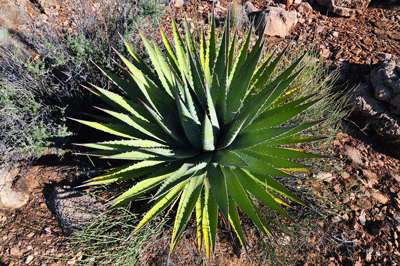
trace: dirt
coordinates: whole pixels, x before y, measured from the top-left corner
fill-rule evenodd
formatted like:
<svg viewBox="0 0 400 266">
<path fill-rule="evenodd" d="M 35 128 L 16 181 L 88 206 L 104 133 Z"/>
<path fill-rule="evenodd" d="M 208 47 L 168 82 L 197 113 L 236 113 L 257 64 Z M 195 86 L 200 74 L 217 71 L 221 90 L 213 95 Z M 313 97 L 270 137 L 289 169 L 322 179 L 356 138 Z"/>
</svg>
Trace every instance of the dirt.
<svg viewBox="0 0 400 266">
<path fill-rule="evenodd" d="M 389 152 L 369 133 L 355 130 L 339 134 L 333 144 L 334 154 L 338 159 L 331 161 L 332 165 L 340 165 L 340 171 L 319 182 L 313 183 L 313 189 L 320 191 L 321 195 L 347 195 L 331 201 L 332 209 L 336 206 L 348 206 L 344 209 L 335 211 L 324 220 L 318 221 L 318 227 L 323 236 L 313 233 L 306 248 L 299 248 L 294 254 L 298 265 L 400 265 L 400 159 L 391 157 Z M 73 184 L 86 175 L 89 169 L 88 162 L 69 153 L 61 158 L 50 155 L 44 156 L 27 169 L 28 173 L 24 178 L 24 182 L 30 184 L 30 198 L 27 205 L 19 209 L 6 213 L 0 212 L 0 265 L 23 265 L 32 258 L 28 265 L 73 265 L 74 261 L 66 261 L 61 258 L 67 257 L 74 260 L 74 254 L 70 255 L 70 243 L 66 241 L 54 217 L 47 207 L 46 200 L 50 186 Z M 400 5 L 382 5 L 377 1 L 372 1 L 371 6 L 353 18 L 343 18 L 328 14 L 325 8 L 317 6 L 315 10 L 304 17 L 304 22 L 296 25 L 290 37 L 308 45 L 314 44 L 326 61 L 339 65 L 344 63 L 350 65 L 343 78 L 349 86 L 365 81 L 365 76 L 381 59 L 378 53 L 390 53 L 400 57 Z M 221 233 L 220 247 L 211 265 L 251 265 L 244 251 L 238 247 L 228 234 Z M 208 22 L 207 14 L 212 8 L 213 1 L 194 1 L 186 7 L 171 9 L 174 14 L 179 14 L 193 21 Z M 195 247 L 196 240 L 186 236 L 178 247 L 176 253 L 181 265 L 193 265 L 200 262 L 192 254 L 199 255 Z M 160 265 L 164 260 L 159 256 L 166 256 L 169 244 L 167 235 L 153 250 L 148 251 L 147 265 Z M 214 9 L 223 20 L 229 1 L 220 0 Z M 254 265 L 262 265 L 257 249 L 249 249 L 249 255 Z M 264 8 L 266 1 L 256 0 L 252 3 L 259 8 Z M 281 42 L 280 38 L 268 38 L 271 45 Z M 258 238 L 249 232 L 249 242 L 254 243 Z M 307 186 L 307 181 L 299 181 L 299 185 Z M 37 8 L 32 0 L 32 11 Z M 66 8 L 61 5 L 59 9 Z"/>
</svg>

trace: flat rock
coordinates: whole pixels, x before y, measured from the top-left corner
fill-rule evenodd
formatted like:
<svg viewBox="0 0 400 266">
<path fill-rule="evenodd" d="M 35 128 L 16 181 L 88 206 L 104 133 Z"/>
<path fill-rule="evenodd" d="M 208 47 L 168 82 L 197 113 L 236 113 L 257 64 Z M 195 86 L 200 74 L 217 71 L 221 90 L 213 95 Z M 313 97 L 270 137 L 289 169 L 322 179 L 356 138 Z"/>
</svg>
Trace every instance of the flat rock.
<svg viewBox="0 0 400 266">
<path fill-rule="evenodd" d="M 329 183 L 334 179 L 334 177 L 332 173 L 326 172 L 321 172 L 317 174 L 316 177 L 318 180 L 325 181 Z"/>
<path fill-rule="evenodd" d="M 54 213 L 65 236 L 69 236 L 73 233 L 83 229 L 96 219 L 97 216 L 101 214 L 104 209 L 102 204 L 94 198 L 73 189 L 64 189 L 59 187 L 55 187 L 49 198 L 48 203 L 49 209 Z"/>
<path fill-rule="evenodd" d="M 323 6 L 326 6 L 330 12 L 334 13 L 340 16 L 347 17 L 351 17 L 355 15 L 358 9 L 359 10 L 363 10 L 368 7 L 368 6 L 371 1 L 372 0 L 317 0 L 318 3 Z"/>
</svg>

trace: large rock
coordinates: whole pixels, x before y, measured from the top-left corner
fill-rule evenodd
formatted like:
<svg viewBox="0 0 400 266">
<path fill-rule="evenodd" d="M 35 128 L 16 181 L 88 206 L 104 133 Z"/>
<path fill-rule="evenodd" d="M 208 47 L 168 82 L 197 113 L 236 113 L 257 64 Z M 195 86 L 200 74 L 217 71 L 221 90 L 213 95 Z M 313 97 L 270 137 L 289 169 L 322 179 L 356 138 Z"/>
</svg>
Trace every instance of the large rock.
<svg viewBox="0 0 400 266">
<path fill-rule="evenodd" d="M 29 193 L 25 190 L 26 186 L 19 186 L 16 180 L 19 174 L 19 169 L 11 166 L 3 166 L 0 169 L 0 210 L 5 211 L 9 211 L 24 206 L 28 201 L 29 197 Z"/>
<path fill-rule="evenodd" d="M 340 16 L 346 17 L 350 17 L 354 16 L 358 9 L 359 10 L 363 10 L 368 7 L 368 6 L 371 1 L 372 0 L 317 0 L 318 3 L 323 6 L 326 6 L 330 12 L 334 13 Z"/>
<path fill-rule="evenodd" d="M 101 214 L 104 209 L 102 204 L 94 198 L 72 189 L 64 189 L 59 187 L 55 187 L 48 200 L 48 208 L 54 213 L 65 236 L 69 236 L 73 233 L 82 230 L 92 222 Z"/>
<path fill-rule="evenodd" d="M 277 7 L 268 7 L 267 9 L 260 12 L 256 15 L 254 20 L 257 34 L 260 35 L 264 34 L 268 36 L 274 36 L 283 38 L 289 35 L 291 30 L 298 22 L 297 17 L 297 11 L 287 11 L 281 8 Z"/>
<path fill-rule="evenodd" d="M 362 84 L 349 94 L 349 102 L 352 109 L 352 117 L 357 118 L 359 126 L 371 129 L 376 133 L 376 135 L 386 147 L 389 152 L 400 158 L 400 118 L 392 113 L 385 102 L 378 100 L 374 95 L 374 89 L 367 84 Z"/>
<path fill-rule="evenodd" d="M 382 101 L 389 103 L 389 108 L 393 114 L 400 116 L 400 57 L 393 57 L 388 55 L 381 65 L 371 71 L 370 75 L 370 79 L 374 92 L 375 98 Z"/>
</svg>

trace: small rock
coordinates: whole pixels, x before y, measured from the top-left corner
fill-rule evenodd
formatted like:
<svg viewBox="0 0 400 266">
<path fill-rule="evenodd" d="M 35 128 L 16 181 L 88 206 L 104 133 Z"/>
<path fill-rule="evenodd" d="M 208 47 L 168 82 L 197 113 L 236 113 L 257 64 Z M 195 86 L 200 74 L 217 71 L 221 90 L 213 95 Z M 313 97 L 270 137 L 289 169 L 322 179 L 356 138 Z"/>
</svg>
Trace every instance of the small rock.
<svg viewBox="0 0 400 266">
<path fill-rule="evenodd" d="M 334 177 L 332 173 L 326 172 L 322 172 L 318 173 L 316 177 L 318 180 L 325 181 L 329 183 L 335 178 Z"/>
<path fill-rule="evenodd" d="M 333 37 L 338 38 L 339 36 L 339 32 L 335 31 L 334 30 L 331 34 Z"/>
<path fill-rule="evenodd" d="M 382 204 L 386 204 L 387 203 L 389 199 L 384 195 L 378 191 L 376 191 L 371 193 L 371 196 L 380 203 Z"/>
<path fill-rule="evenodd" d="M 311 4 L 307 2 L 303 2 L 297 7 L 297 11 L 301 13 L 309 13 L 313 11 L 313 9 L 311 5 L 309 5 Z"/>
<path fill-rule="evenodd" d="M 252 14 L 250 13 L 261 12 L 261 10 L 260 10 L 253 5 L 250 1 L 247 1 L 243 6 L 244 9 L 246 14 L 249 16 Z"/>
<path fill-rule="evenodd" d="M 44 230 L 46 233 L 46 235 L 51 235 L 52 234 L 51 229 L 50 227 L 45 227 Z"/>
<path fill-rule="evenodd" d="M 400 174 L 394 173 L 392 172 L 390 173 L 393 178 L 399 183 L 400 183 Z"/>
<path fill-rule="evenodd" d="M 365 260 L 368 262 L 371 261 L 372 257 L 372 255 L 374 251 L 373 247 L 370 247 L 366 252 L 366 256 Z"/>
<path fill-rule="evenodd" d="M 183 0 L 174 0 L 173 2 L 175 7 L 181 7 L 185 6 L 187 1 Z"/>
<path fill-rule="evenodd" d="M 258 15 L 257 21 L 255 23 L 256 27 L 256 31 L 258 35 L 264 34 L 268 36 L 275 36 L 283 38 L 289 35 L 291 28 L 297 24 L 297 13 L 294 11 L 285 11 L 284 9 L 276 7 L 269 7 Z"/>
<path fill-rule="evenodd" d="M 32 255 L 28 255 L 28 256 L 25 261 L 26 264 L 29 264 L 34 258 L 34 256 Z"/>
<path fill-rule="evenodd" d="M 69 265 L 75 265 L 76 264 L 76 260 L 68 260 L 67 263 Z"/>
<path fill-rule="evenodd" d="M 23 252 L 17 247 L 12 247 L 10 250 L 10 256 L 17 257 L 17 258 L 21 258 L 23 256 Z"/>
<path fill-rule="evenodd" d="M 353 147 L 345 145 L 346 153 L 346 154 L 349 158 L 351 160 L 355 163 L 359 165 L 363 165 L 362 156 L 359 150 Z"/>
<path fill-rule="evenodd" d="M 283 0 L 283 1 L 286 6 L 290 6 L 293 5 L 293 0 Z"/>
<path fill-rule="evenodd" d="M 396 67 L 396 62 L 395 58 L 392 57 L 390 60 L 385 60 L 382 64 L 382 66 L 381 66 L 385 73 L 385 69 L 387 71 L 394 70 Z"/>
<path fill-rule="evenodd" d="M 341 221 L 341 217 L 340 216 L 336 216 L 334 217 L 330 220 L 334 223 L 339 223 Z"/>
<path fill-rule="evenodd" d="M 321 57 L 323 57 L 325 59 L 329 58 L 331 55 L 331 51 L 327 48 L 322 48 L 319 53 Z"/>
<path fill-rule="evenodd" d="M 350 177 L 351 175 L 347 172 L 344 172 L 340 175 L 345 179 L 351 178 Z"/>
<path fill-rule="evenodd" d="M 365 225 L 366 221 L 366 215 L 365 210 L 362 210 L 359 217 L 360 224 Z"/>
<path fill-rule="evenodd" d="M 362 170 L 364 176 L 368 179 L 367 180 L 366 186 L 370 188 L 372 188 L 374 184 L 378 183 L 378 176 L 376 174 L 369 170 L 365 169 Z"/>
<path fill-rule="evenodd" d="M 324 30 L 325 26 L 321 25 L 323 26 L 317 26 L 315 30 L 315 33 L 318 34 L 322 32 Z"/>
<path fill-rule="evenodd" d="M 279 245 L 284 246 L 285 246 L 291 243 L 291 238 L 289 236 L 285 235 L 284 235 L 277 240 L 277 241 Z"/>
</svg>

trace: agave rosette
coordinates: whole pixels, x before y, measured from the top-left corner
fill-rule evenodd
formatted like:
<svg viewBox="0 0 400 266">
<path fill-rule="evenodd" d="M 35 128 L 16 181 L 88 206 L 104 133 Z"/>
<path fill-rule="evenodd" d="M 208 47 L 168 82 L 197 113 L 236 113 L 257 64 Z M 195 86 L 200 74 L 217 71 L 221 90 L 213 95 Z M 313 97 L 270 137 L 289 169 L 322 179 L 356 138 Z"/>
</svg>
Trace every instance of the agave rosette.
<svg viewBox="0 0 400 266">
<path fill-rule="evenodd" d="M 303 57 L 299 59 L 275 78 L 270 79 L 285 50 L 275 57 L 271 55 L 259 63 L 263 48 L 262 38 L 250 49 L 251 30 L 236 53 L 237 43 L 236 34 L 231 35 L 227 22 L 219 46 L 216 42 L 215 25 L 211 22 L 208 42 L 202 30 L 200 37 L 201 41 L 197 48 L 186 22 L 184 42 L 173 19 L 174 48 L 161 30 L 166 54 L 155 44 L 142 37 L 151 65 L 142 60 L 125 41 L 126 46 L 133 59 L 133 64 L 125 56 L 120 56 L 127 69 L 120 67 L 127 78 L 123 79 L 99 67 L 120 89 L 122 95 L 94 86 L 92 91 L 113 107 L 116 111 L 101 109 L 109 116 L 99 118 L 102 122 L 76 121 L 122 138 L 119 140 L 81 145 L 97 150 L 87 154 L 104 158 L 129 160 L 128 164 L 88 181 L 85 185 L 98 185 L 130 179 L 139 179 L 135 185 L 111 202 L 115 208 L 152 191 L 153 205 L 136 227 L 135 232 L 173 203 L 178 202 L 171 244 L 171 253 L 176 245 L 193 211 L 196 212 L 199 249 L 204 245 L 208 258 L 215 247 L 218 215 L 219 211 L 236 233 L 244 248 L 246 246 L 238 212 L 238 208 L 251 219 L 258 228 L 268 236 L 272 233 L 253 199 L 256 198 L 284 216 L 289 217 L 281 206 L 283 197 L 303 205 L 301 200 L 277 181 L 276 177 L 290 178 L 295 171 L 306 171 L 308 167 L 292 159 L 298 159 L 322 157 L 305 151 L 287 148 L 288 144 L 302 143 L 322 139 L 316 136 L 302 136 L 298 133 L 320 123 L 316 121 L 294 125 L 286 123 L 291 119 L 317 102 L 312 94 L 292 101 L 291 98 L 297 89 L 288 91 L 289 85 L 297 78 L 304 68 L 298 67 Z"/>
</svg>

